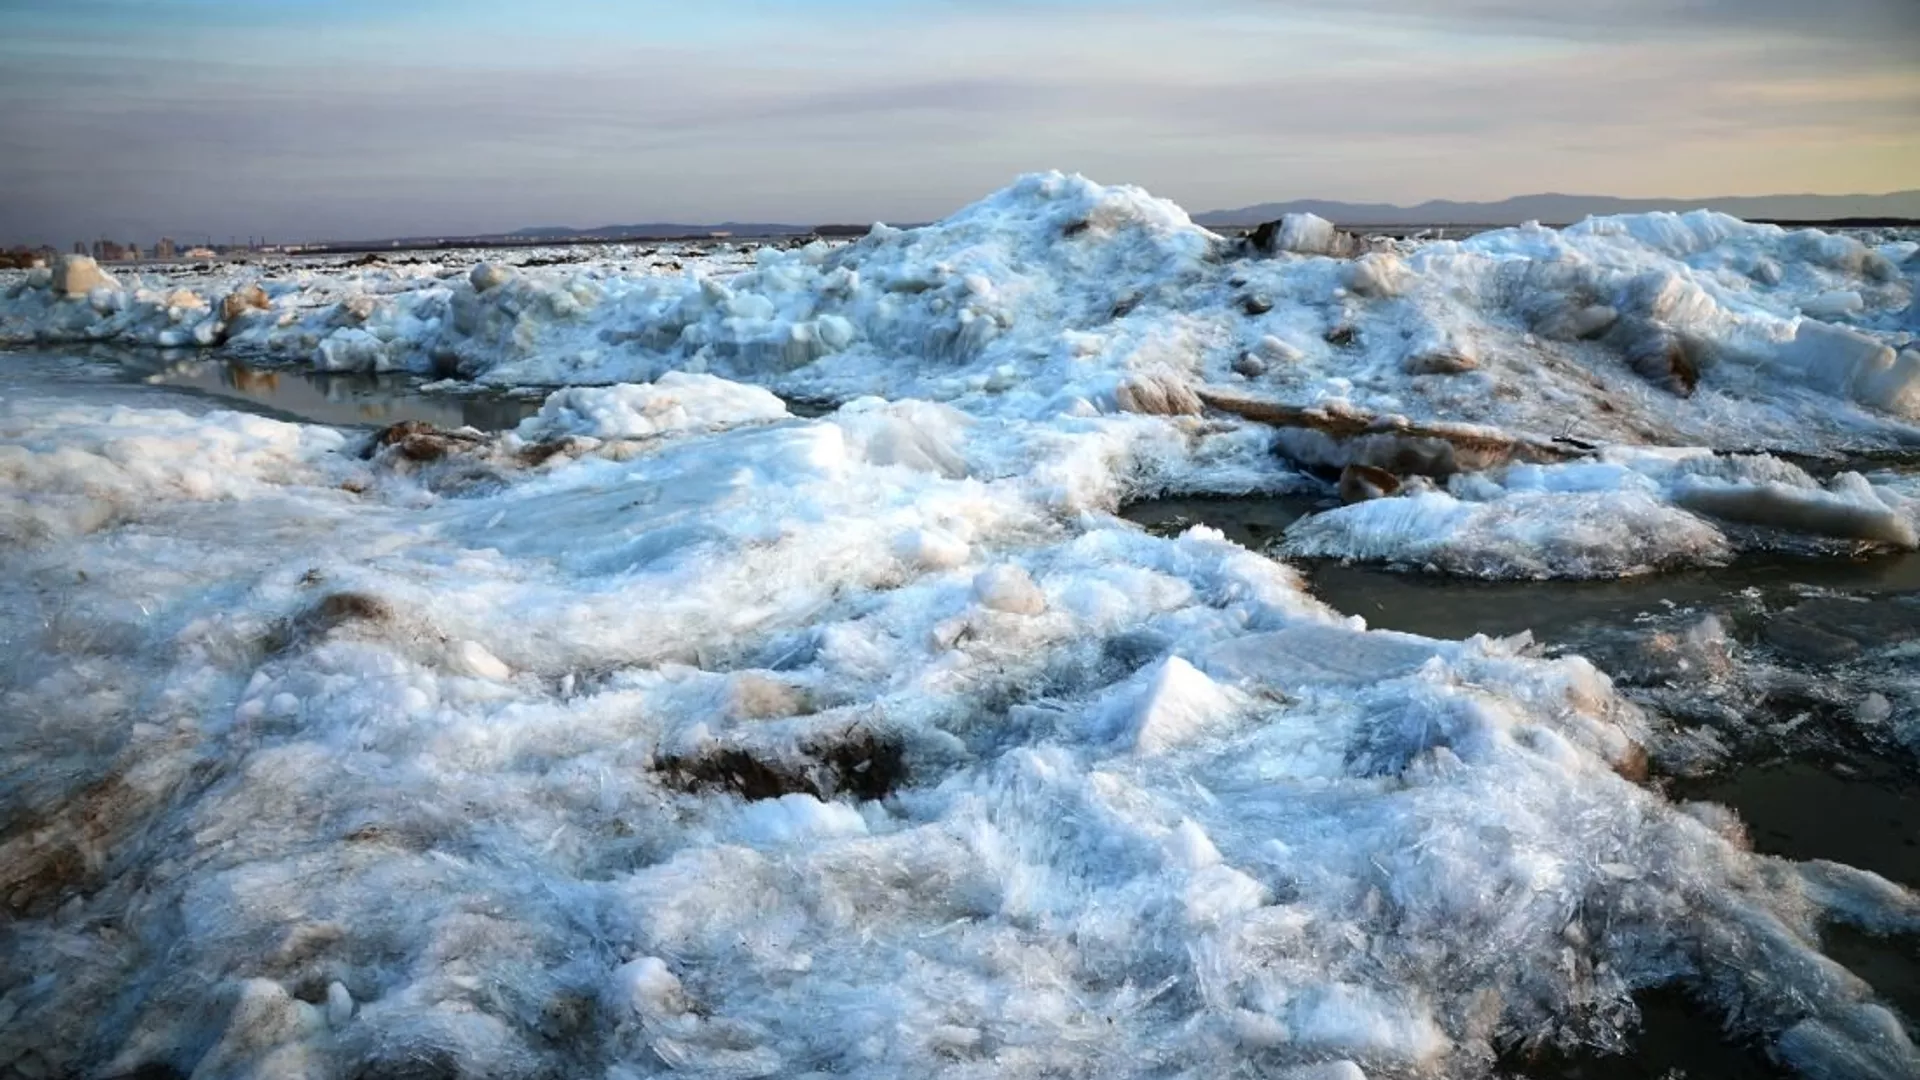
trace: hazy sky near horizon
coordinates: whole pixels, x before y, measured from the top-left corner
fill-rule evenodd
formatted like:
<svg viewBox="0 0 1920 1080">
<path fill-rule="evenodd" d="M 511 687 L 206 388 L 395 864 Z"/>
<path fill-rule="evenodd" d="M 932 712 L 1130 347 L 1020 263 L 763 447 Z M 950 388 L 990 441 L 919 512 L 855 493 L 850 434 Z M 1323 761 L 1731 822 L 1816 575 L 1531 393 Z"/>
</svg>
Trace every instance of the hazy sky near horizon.
<svg viewBox="0 0 1920 1080">
<path fill-rule="evenodd" d="M 1301 197 L 1411 202 L 1432 198 L 1486 199 L 1546 190 L 1643 196 L 1882 191 L 1920 186 L 1920 0 L 1184 0 L 744 0 L 716 5 L 613 0 L 0 0 L 0 242 L 242 235 L 300 239 L 413 235 L 660 220 L 897 221 L 935 218 L 1034 169 L 1059 168 L 1144 186 L 1195 211 Z"/>
</svg>

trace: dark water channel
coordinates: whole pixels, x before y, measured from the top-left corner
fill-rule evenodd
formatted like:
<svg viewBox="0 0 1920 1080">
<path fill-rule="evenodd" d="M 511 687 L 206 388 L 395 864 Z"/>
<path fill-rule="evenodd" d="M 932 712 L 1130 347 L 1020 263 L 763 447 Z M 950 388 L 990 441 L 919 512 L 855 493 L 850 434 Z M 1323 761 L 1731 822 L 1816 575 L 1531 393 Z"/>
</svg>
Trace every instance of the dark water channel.
<svg viewBox="0 0 1920 1080">
<path fill-rule="evenodd" d="M 347 427 L 381 427 L 403 421 L 422 421 L 444 428 L 472 427 L 485 431 L 507 430 L 538 411 L 543 396 L 516 396 L 494 391 L 455 394 L 424 390 L 427 380 L 402 373 L 331 373 L 293 367 L 256 366 L 239 360 L 171 357 L 149 351 L 82 349 L 64 350 L 0 351 L 0 394 L 48 394 L 70 402 L 180 408 L 191 412 L 221 407 L 287 420 Z"/>
<path fill-rule="evenodd" d="M 278 419 L 346 427 L 377 428 L 405 421 L 422 421 L 447 430 L 468 427 L 487 432 L 510 430 L 538 412 L 546 393 L 479 390 L 469 384 L 455 391 L 428 388 L 430 380 L 407 373 L 324 372 L 302 367 L 257 365 L 236 359 L 164 358 L 157 353 L 100 348 L 76 351 L 0 351 L 0 392 L 56 387 L 65 400 L 184 407 L 200 404 L 245 411 Z M 792 415 L 808 419 L 827 415 L 839 408 L 840 402 L 808 398 L 785 398 Z"/>
<path fill-rule="evenodd" d="M 542 399 L 513 397 L 497 393 L 465 394 L 430 393 L 422 390 L 423 379 L 398 373 L 334 373 L 300 369 L 254 367 L 237 360 L 188 360 L 165 365 L 141 378 L 150 385 L 180 389 L 249 405 L 292 419 L 345 427 L 381 427 L 403 421 L 423 421 L 442 428 L 472 427 L 484 431 L 507 430 L 538 411 Z"/>
</svg>

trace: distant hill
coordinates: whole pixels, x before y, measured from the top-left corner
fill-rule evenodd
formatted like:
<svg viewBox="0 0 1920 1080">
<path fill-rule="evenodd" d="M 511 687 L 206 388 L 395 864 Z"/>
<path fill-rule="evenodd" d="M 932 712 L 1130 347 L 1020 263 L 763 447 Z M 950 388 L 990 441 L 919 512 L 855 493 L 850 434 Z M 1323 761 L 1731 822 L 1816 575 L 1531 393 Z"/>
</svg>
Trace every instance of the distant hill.
<svg viewBox="0 0 1920 1080">
<path fill-rule="evenodd" d="M 1753 221 L 1830 222 L 1848 219 L 1886 219 L 1920 221 L 1920 189 L 1880 195 L 1783 195 L 1689 199 L 1628 199 L 1604 196 L 1549 193 L 1520 196 L 1489 203 L 1435 200 L 1408 207 L 1387 204 L 1310 200 L 1263 204 L 1196 215 L 1194 221 L 1207 226 L 1247 226 L 1278 218 L 1287 213 L 1312 213 L 1344 226 L 1509 225 L 1532 221 L 1561 226 L 1595 215 L 1712 209 Z"/>
<path fill-rule="evenodd" d="M 678 223 L 647 223 L 603 226 L 594 228 L 573 228 L 561 226 L 540 226 L 521 229 L 504 235 L 515 239 L 528 240 L 568 240 L 592 237 L 627 237 L 690 238 L 705 237 L 715 233 L 726 233 L 743 237 L 763 237 L 805 234 L 812 232 L 812 227 L 788 224 L 724 222 L 710 225 L 694 225 Z"/>
</svg>

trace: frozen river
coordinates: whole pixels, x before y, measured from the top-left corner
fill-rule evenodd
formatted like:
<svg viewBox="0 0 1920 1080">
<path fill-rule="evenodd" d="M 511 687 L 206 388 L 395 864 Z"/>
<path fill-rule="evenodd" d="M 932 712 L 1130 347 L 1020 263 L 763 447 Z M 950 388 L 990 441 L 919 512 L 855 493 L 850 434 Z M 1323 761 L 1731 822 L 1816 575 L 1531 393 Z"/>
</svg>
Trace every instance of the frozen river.
<svg viewBox="0 0 1920 1080">
<path fill-rule="evenodd" d="M 0 1071 L 74 1076 L 1276 1076 L 1290 1080 L 1643 1074 L 1914 1076 L 1912 785 L 1920 731 L 1915 242 L 1775 230 L 1713 215 L 1651 215 L 1429 243 L 1358 240 L 1294 219 L 1256 243 L 1212 236 L 1143 191 L 1033 176 L 938 225 L 783 251 L 531 265 L 420 262 L 96 278 L 77 265 L 1 281 L 0 591 Z"/>
</svg>

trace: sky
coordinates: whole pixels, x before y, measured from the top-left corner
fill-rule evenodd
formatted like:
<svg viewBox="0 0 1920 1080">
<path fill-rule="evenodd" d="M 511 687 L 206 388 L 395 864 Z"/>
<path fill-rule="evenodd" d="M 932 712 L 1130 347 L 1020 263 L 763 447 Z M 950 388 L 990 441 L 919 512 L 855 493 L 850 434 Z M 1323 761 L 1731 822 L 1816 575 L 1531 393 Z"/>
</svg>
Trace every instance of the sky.
<svg viewBox="0 0 1920 1080">
<path fill-rule="evenodd" d="M 1858 193 L 1920 187 L 1920 0 L 970 0 L 677 0 L 0 0 L 0 243 L 252 236 L 297 240 L 434 235 L 656 221 L 872 222 L 936 219 L 1032 170 L 1056 168 L 1146 188 L 1196 211 L 1305 197 L 1410 203 L 1436 198 L 1479 200 L 1540 191 L 1683 197 L 1791 192 Z"/>
</svg>

